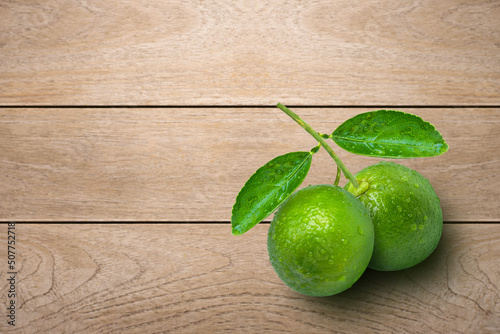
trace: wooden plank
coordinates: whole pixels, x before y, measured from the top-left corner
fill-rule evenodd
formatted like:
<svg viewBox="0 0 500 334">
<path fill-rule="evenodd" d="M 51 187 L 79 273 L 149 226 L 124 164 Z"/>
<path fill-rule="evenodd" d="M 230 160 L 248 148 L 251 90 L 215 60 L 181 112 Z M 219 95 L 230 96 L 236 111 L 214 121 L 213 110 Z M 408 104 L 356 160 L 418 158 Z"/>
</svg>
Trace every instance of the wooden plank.
<svg viewBox="0 0 500 334">
<path fill-rule="evenodd" d="M 71 0 L 62 2 L 5 0 L 0 6 L 0 105 L 273 105 L 279 101 L 295 105 L 499 105 L 500 63 L 498 48 L 500 41 L 500 7 L 497 1 L 433 0 L 406 2 L 394 0 L 379 0 L 354 2 L 317 0 L 267 1 L 147 1 L 117 0 L 94 2 Z"/>
<path fill-rule="evenodd" d="M 0 220 L 73 221 L 112 221 L 119 220 L 156 221 L 229 221 L 233 204 L 239 190 L 255 170 L 274 157 L 291 151 L 308 150 L 316 145 L 315 140 L 277 108 L 208 108 L 136 109 L 5 109 L 0 109 L 0 211 Z M 447 153 L 439 157 L 396 161 L 417 170 L 430 180 L 441 199 L 445 221 L 500 221 L 500 180 L 496 177 L 499 166 L 500 138 L 500 109 L 406 109 L 431 122 L 441 131 L 451 148 Z M 369 109 L 295 108 L 297 112 L 318 131 L 325 133 L 331 132 L 346 119 Z M 314 157 L 309 174 L 303 185 L 333 183 L 335 169 L 333 161 L 323 150 Z M 380 160 L 349 154 L 339 150 L 338 154 L 353 173 Z"/>
<path fill-rule="evenodd" d="M 321 298 L 307 297 L 294 292 L 281 282 L 269 263 L 266 246 L 267 223 L 259 225 L 241 237 L 231 236 L 229 224 L 17 224 L 17 324 L 14 333 L 132 333 L 255 332 L 365 333 L 498 333 L 500 329 L 500 272 L 497 261 L 500 250 L 500 224 L 446 224 L 442 240 L 434 253 L 425 262 L 407 270 L 396 272 L 380 272 L 368 270 L 352 288 L 336 296 Z M 3 250 L 1 287 L 4 292 L 7 283 Z M 1 224 L 0 243 L 6 245 L 6 224 Z M 8 327 L 4 317 L 0 323 L 0 331 L 5 333 Z M 9 298 L 2 292 L 1 303 L 5 306 Z"/>
</svg>

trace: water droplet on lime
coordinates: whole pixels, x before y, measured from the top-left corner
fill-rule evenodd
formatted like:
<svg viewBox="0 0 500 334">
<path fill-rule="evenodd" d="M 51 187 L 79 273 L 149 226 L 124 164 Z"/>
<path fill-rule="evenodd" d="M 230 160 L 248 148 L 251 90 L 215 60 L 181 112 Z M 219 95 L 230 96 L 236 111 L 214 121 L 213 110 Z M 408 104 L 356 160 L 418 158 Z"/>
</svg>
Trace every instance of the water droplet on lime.
<svg viewBox="0 0 500 334">
<path fill-rule="evenodd" d="M 363 229 L 359 226 L 358 227 L 358 233 L 363 236 L 364 234 L 364 233 Z"/>
<path fill-rule="evenodd" d="M 342 276 L 337 280 L 340 282 L 344 282 L 346 280 L 346 276 Z"/>
<path fill-rule="evenodd" d="M 419 188 L 419 186 L 416 182 L 414 185 L 414 187 Z"/>
<path fill-rule="evenodd" d="M 399 206 L 398 205 L 397 210 L 400 212 L 402 212 L 402 208 Z"/>
<path fill-rule="evenodd" d="M 414 231 L 417 229 L 417 225 L 416 224 L 412 224 L 411 226 L 411 230 Z"/>
</svg>

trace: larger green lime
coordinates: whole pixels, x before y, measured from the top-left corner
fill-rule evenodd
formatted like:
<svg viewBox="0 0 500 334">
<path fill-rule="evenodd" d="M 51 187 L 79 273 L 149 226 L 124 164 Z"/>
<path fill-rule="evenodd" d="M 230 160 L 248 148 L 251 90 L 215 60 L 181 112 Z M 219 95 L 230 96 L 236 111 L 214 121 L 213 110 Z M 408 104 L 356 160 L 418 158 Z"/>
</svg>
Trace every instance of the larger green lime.
<svg viewBox="0 0 500 334">
<path fill-rule="evenodd" d="M 355 175 L 360 185 L 357 189 L 350 182 L 344 187 L 350 192 L 357 196 L 369 211 L 374 225 L 375 235 L 375 244 L 372 258 L 369 267 L 378 270 L 385 271 L 406 269 L 419 263 L 429 256 L 437 246 L 441 236 L 443 225 L 443 218 L 439 199 L 429 181 L 416 171 L 404 166 L 391 162 L 383 161 L 366 168 Z"/>
<path fill-rule="evenodd" d="M 282 204 L 272 220 L 268 233 L 268 250 L 271 262 L 278 276 L 292 289 L 303 294 L 314 296 L 326 296 L 335 294 L 345 290 L 358 280 L 366 268 L 372 255 L 374 239 L 373 225 L 366 209 L 357 198 L 340 187 L 329 185 L 316 185 L 306 187 L 294 193 Z"/>
</svg>

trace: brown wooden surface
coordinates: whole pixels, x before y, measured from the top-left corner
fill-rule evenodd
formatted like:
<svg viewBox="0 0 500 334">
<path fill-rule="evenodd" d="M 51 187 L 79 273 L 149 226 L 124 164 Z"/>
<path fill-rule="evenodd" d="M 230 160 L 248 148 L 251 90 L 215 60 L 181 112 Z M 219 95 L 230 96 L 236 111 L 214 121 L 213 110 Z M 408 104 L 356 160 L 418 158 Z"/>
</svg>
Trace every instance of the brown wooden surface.
<svg viewBox="0 0 500 334">
<path fill-rule="evenodd" d="M 17 1 L 3 1 L 0 5 L 0 105 L 50 104 L 61 105 L 242 105 L 275 105 L 278 99 L 286 104 L 319 105 L 371 105 L 375 104 L 406 105 L 499 105 L 500 67 L 499 55 L 500 7 L 498 1 L 432 0 L 403 2 L 398 0 L 344 1 L 259 0 L 217 1 L 143 1 L 123 0 L 101 1 Z"/>
<path fill-rule="evenodd" d="M 291 151 L 308 150 L 316 145 L 314 139 L 277 108 L 243 108 L 77 109 L 6 109 L 0 110 L 0 167 L 3 172 L 0 176 L 1 187 L 0 220 L 59 221 L 91 220 L 186 221 L 229 221 L 236 195 L 248 177 L 259 167 L 274 157 Z M 500 108 L 486 109 L 410 109 L 404 110 L 417 114 L 434 124 L 441 132 L 451 148 L 441 157 L 395 161 L 416 169 L 431 181 L 442 202 L 445 221 L 500 221 L 500 207 L 496 199 L 500 198 L 500 186 L 496 176 L 499 164 L 500 142 Z M 357 114 L 372 109 L 296 108 L 297 112 L 319 132 L 330 133 L 345 120 Z M 334 161 L 323 151 L 314 157 L 314 162 L 305 184 L 332 183 L 335 176 Z M 355 172 L 380 160 L 344 153 L 339 148 L 338 153 L 351 171 Z"/>
<path fill-rule="evenodd" d="M 0 333 L 286 333 L 500 333 L 500 204 L 500 88 L 500 5 L 499 1 L 435 0 L 412 1 L 382 0 L 360 1 L 293 0 L 225 1 L 130 0 L 90 1 L 10 0 L 0 2 L 0 276 Z M 315 299 L 294 293 L 279 280 L 267 259 L 265 222 L 239 237 L 230 235 L 230 211 L 240 187 L 257 168 L 279 154 L 310 149 L 317 144 L 307 133 L 274 106 L 278 102 L 299 107 L 292 108 L 319 132 L 328 133 L 349 117 L 368 110 L 395 108 L 419 115 L 436 126 L 451 147 L 445 156 L 397 161 L 415 169 L 429 179 L 441 199 L 446 225 L 441 243 L 429 259 L 409 270 L 386 273 L 368 270 L 352 288 L 336 296 Z M 17 327 L 7 326 L 8 285 L 7 221 L 16 221 Z M 305 184 L 333 183 L 335 168 L 331 158 L 323 151 L 316 155 Z M 379 161 L 337 151 L 352 173 Z"/>
<path fill-rule="evenodd" d="M 19 321 L 15 333 L 260 333 L 266 332 L 351 333 L 497 333 L 500 328 L 500 298 L 499 294 L 500 270 L 498 264 L 500 224 L 446 224 L 441 243 L 431 257 L 414 268 L 398 272 L 380 272 L 368 270 L 352 288 L 341 294 L 325 298 L 306 297 L 292 291 L 281 282 L 269 263 L 266 246 L 268 224 L 262 224 L 240 237 L 230 236 L 230 224 L 100 224 L 78 225 L 17 224 L 16 228 L 19 239 Z M 5 244 L 6 227 L 1 225 L 0 244 Z M 3 271 L 0 288 L 5 291 L 6 281 Z M 5 321 L 0 321 L 0 333 L 7 329 Z"/>
</svg>

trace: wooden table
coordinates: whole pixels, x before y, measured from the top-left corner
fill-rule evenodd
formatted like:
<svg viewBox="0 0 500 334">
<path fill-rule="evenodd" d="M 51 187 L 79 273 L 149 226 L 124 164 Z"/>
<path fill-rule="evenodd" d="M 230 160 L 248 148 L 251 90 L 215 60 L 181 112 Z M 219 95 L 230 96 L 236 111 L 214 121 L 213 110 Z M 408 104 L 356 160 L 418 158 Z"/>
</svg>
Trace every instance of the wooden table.
<svg viewBox="0 0 500 334">
<path fill-rule="evenodd" d="M 500 145 L 500 1 L 433 0 L 419 1 L 204 1 L 75 1 L 11 1 L 0 2 L 0 211 L 1 333 L 253 333 L 296 332 L 319 333 L 500 333 L 500 181 L 498 177 Z M 367 110 L 396 109 L 417 114 L 438 127 L 451 149 L 441 157 L 397 161 L 419 171 L 430 180 L 441 200 L 445 223 L 443 237 L 436 251 L 424 263 L 400 272 L 367 271 L 352 288 L 334 297 L 314 298 L 296 294 L 280 281 L 269 263 L 265 240 L 270 218 L 242 236 L 231 236 L 230 216 L 235 197 L 247 178 L 270 158 L 292 151 L 309 149 L 316 144 L 310 136 L 274 106 L 278 101 L 287 105 L 320 132 L 327 133 L 348 118 Z M 318 153 L 304 184 L 333 183 L 335 165 L 325 151 Z M 380 160 L 337 152 L 352 173 Z M 17 237 L 14 252 L 8 254 L 9 229 Z M 15 303 L 15 327 L 8 325 L 11 301 Z M 8 259 L 16 261 L 9 269 Z"/>
</svg>

